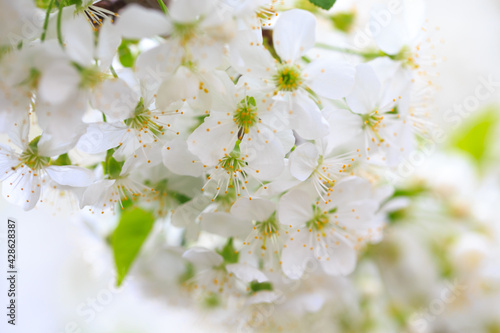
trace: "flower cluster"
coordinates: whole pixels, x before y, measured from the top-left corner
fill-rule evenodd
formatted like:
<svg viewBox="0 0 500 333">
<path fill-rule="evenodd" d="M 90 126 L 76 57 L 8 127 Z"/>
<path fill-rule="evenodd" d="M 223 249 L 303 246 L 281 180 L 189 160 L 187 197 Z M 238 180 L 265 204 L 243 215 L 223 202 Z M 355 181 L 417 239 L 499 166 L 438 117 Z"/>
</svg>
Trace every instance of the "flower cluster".
<svg viewBox="0 0 500 333">
<path fill-rule="evenodd" d="M 23 25 L 39 11 L 28 1 L 1 2 L 0 13 L 10 17 L 0 20 L 1 31 L 8 30 L 8 36 L 0 35 L 0 131 L 9 137 L 9 144 L 0 146 L 0 177 L 4 198 L 29 210 L 59 193 L 56 205 L 67 199 L 90 213 L 104 214 L 110 211 L 125 215 L 130 206 L 154 212 L 157 226 L 168 234 L 158 246 L 166 249 L 171 267 L 172 289 L 188 293 L 208 304 L 230 304 L 234 301 L 251 305 L 276 302 L 284 295 L 276 291 L 296 279 L 349 275 L 355 268 L 359 249 L 380 240 L 389 213 L 401 203 L 394 199 L 390 174 L 417 146 L 419 136 L 426 136 L 428 106 L 422 97 L 432 84 L 424 68 L 432 57 L 423 51 L 422 12 L 415 9 L 415 1 L 402 2 L 399 15 L 412 19 L 395 19 L 372 39 L 375 51 L 357 52 L 318 42 L 325 40 L 324 15 L 307 5 L 261 0 L 172 0 L 165 12 L 130 4 L 116 14 L 89 1 L 62 1 L 58 11 L 47 10 L 33 25 L 34 36 L 25 36 Z M 313 308 L 313 300 L 303 300 L 303 306 Z"/>
</svg>

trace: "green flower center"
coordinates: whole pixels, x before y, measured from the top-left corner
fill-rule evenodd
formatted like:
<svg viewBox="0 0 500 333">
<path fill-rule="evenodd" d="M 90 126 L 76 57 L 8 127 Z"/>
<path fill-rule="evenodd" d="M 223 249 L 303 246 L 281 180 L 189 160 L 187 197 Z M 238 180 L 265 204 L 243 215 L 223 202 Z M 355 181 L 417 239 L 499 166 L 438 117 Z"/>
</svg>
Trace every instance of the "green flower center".
<svg viewBox="0 0 500 333">
<path fill-rule="evenodd" d="M 234 114 L 234 118 L 233 119 L 238 126 L 239 130 L 238 138 L 242 141 L 243 136 L 249 132 L 249 128 L 253 127 L 258 121 L 257 110 L 255 99 L 247 96 L 246 98 L 240 101 Z"/>
<path fill-rule="evenodd" d="M 22 83 L 25 83 L 29 88 L 33 89 L 36 89 L 38 86 L 39 81 L 41 77 L 41 73 L 39 70 L 35 68 L 31 68 L 30 71 L 29 77 Z"/>
<path fill-rule="evenodd" d="M 142 96 L 136 107 L 134 111 L 134 116 L 124 120 L 125 124 L 130 128 L 140 131 L 148 131 L 148 130 L 152 132 L 152 134 L 159 135 L 164 132 L 164 126 L 159 124 L 154 121 L 154 118 L 150 110 L 145 107 Z"/>
<path fill-rule="evenodd" d="M 363 122 L 363 127 L 370 127 L 373 131 L 377 131 L 379 128 L 381 124 L 384 117 L 377 112 L 379 111 L 374 111 L 374 112 L 367 114 L 365 114 L 361 115 Z"/>
<path fill-rule="evenodd" d="M 266 251 L 266 238 L 270 238 L 279 233 L 279 224 L 276 218 L 276 213 L 274 212 L 267 220 L 263 221 L 256 222 L 255 227 L 259 234 L 263 236 L 263 242 L 261 248 Z"/>
<path fill-rule="evenodd" d="M 332 209 L 332 210 L 328 212 L 322 211 L 320 207 L 313 205 L 313 218 L 312 218 L 308 221 L 306 223 L 307 228 L 316 231 L 320 231 L 322 230 L 330 224 L 328 214 L 334 213 L 336 209 Z"/>
<path fill-rule="evenodd" d="M 21 155 L 21 159 L 22 163 L 23 163 L 33 170 L 39 170 L 43 168 L 49 164 L 51 158 L 47 157 L 39 156 L 35 153 L 28 150 L 24 151 Z"/>
<path fill-rule="evenodd" d="M 374 134 L 380 142 L 386 141 L 380 136 L 378 132 L 383 125 L 382 124 L 384 119 L 384 115 L 398 115 L 399 112 L 397 104 L 394 108 L 387 112 L 383 112 L 382 114 L 377 110 L 370 113 L 361 115 L 363 122 L 363 128 L 370 128 Z"/>
<path fill-rule="evenodd" d="M 218 166 L 220 167 L 232 175 L 235 172 L 242 172 L 242 168 L 246 166 L 248 164 L 241 158 L 239 153 L 235 151 L 233 151 L 228 155 L 222 158 L 219 163 Z"/>
<path fill-rule="evenodd" d="M 279 91 L 293 91 L 297 90 L 302 83 L 301 71 L 296 66 L 292 65 L 285 65 L 278 69 L 278 73 L 274 76 L 275 84 Z"/>
<path fill-rule="evenodd" d="M 408 46 L 404 46 L 396 55 L 391 56 L 392 59 L 396 61 L 401 61 L 404 65 L 409 67 L 413 69 L 417 69 L 421 66 L 416 62 L 416 58 L 412 51 Z"/>
<path fill-rule="evenodd" d="M 182 45 L 186 45 L 190 40 L 194 38 L 197 33 L 198 27 L 198 22 L 196 21 L 194 22 L 182 23 L 178 22 L 174 22 L 173 25 L 173 35 L 179 38 Z"/>
<path fill-rule="evenodd" d="M 83 89 L 90 89 L 94 88 L 111 76 L 102 72 L 95 66 L 87 67 L 83 67 L 77 64 L 74 64 L 80 74 L 81 79 L 80 82 L 80 87 Z"/>
<path fill-rule="evenodd" d="M 236 190 L 233 185 L 232 187 L 229 187 L 225 193 L 222 193 L 216 197 L 214 201 L 218 204 L 219 207 L 222 207 L 218 210 L 229 212 L 232 205 L 236 200 L 237 198 L 237 194 Z"/>
<path fill-rule="evenodd" d="M 28 148 L 24 151 L 22 153 L 20 157 L 21 163 L 26 165 L 33 170 L 39 170 L 49 165 L 50 161 L 50 157 L 38 156 L 38 148 L 37 146 L 41 136 L 39 136 L 33 140 L 29 143 Z"/>
</svg>

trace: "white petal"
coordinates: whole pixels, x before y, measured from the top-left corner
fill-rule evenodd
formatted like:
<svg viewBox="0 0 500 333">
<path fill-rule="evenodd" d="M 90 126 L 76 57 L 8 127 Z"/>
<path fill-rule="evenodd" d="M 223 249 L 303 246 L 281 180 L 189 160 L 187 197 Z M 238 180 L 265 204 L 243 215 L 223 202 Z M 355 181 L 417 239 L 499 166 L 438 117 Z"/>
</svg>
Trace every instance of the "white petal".
<svg viewBox="0 0 500 333">
<path fill-rule="evenodd" d="M 238 127 L 232 119 L 225 119 L 217 118 L 213 116 L 208 116 L 204 121 L 189 137 L 187 143 L 190 151 L 194 154 L 199 157 L 202 162 L 212 166 L 217 164 L 219 159 L 232 151 L 237 139 Z"/>
<path fill-rule="evenodd" d="M 121 42 L 121 37 L 119 33 L 120 31 L 116 25 L 112 24 L 111 20 L 107 19 L 101 27 L 99 33 L 99 37 L 96 56 L 100 61 L 99 67 L 104 70 L 108 69 L 112 63 L 114 57 Z M 130 7 L 128 6 L 124 9 L 126 10 Z"/>
<path fill-rule="evenodd" d="M 80 81 L 81 80 L 80 75 L 74 66 L 64 61 L 56 62 L 49 66 L 43 73 L 40 79 L 39 86 L 39 95 L 41 99 L 49 103 L 58 104 L 64 101 L 75 94 L 78 90 Z"/>
<path fill-rule="evenodd" d="M 326 295 L 322 294 L 321 295 L 319 290 L 318 292 L 312 293 L 302 294 L 299 298 L 302 307 L 304 311 L 306 311 L 310 313 L 317 313 L 323 306 L 325 302 Z"/>
<path fill-rule="evenodd" d="M 223 259 L 220 255 L 215 252 L 205 248 L 199 247 L 194 247 L 189 249 L 184 253 L 182 257 L 198 266 L 208 268 L 219 266 L 223 263 Z"/>
<path fill-rule="evenodd" d="M 95 154 L 107 151 L 107 150 L 118 146 L 123 143 L 128 129 L 124 126 L 120 126 L 109 123 L 95 123 L 97 124 L 92 124 L 87 128 L 87 132 L 81 137 L 77 145 L 77 148 L 87 153 Z"/>
<path fill-rule="evenodd" d="M 248 297 L 247 300 L 246 304 L 251 305 L 251 304 L 272 303 L 276 302 L 282 295 L 278 292 L 270 291 L 263 290 Z"/>
<path fill-rule="evenodd" d="M 367 226 L 371 226 L 372 220 L 374 219 L 375 215 L 379 208 L 379 204 L 375 201 L 371 199 L 365 199 L 346 203 L 340 206 L 339 207 L 335 214 L 337 215 L 341 224 L 355 231 L 360 231 L 366 229 Z"/>
<path fill-rule="evenodd" d="M 33 209 L 39 200 L 41 191 L 41 175 L 34 176 L 33 172 L 29 173 L 30 169 L 27 167 L 19 169 L 14 173 L 10 175 L 4 182 L 2 185 L 2 192 L 7 201 L 8 201 L 23 208 L 25 211 Z"/>
<path fill-rule="evenodd" d="M 7 178 L 13 173 L 15 168 L 19 163 L 18 156 L 10 147 L 0 144 L 0 182 L 5 180 Z"/>
<path fill-rule="evenodd" d="M 77 135 L 72 138 L 67 136 L 66 140 L 55 138 L 57 139 L 52 138 L 54 137 L 46 132 L 41 134 L 42 135 L 38 143 L 38 151 L 41 156 L 54 157 L 66 153 L 70 150 L 75 147 L 80 137 Z M 82 128 L 82 131 L 78 134 L 83 134 L 86 128 Z"/>
<path fill-rule="evenodd" d="M 338 276 L 340 275 L 344 276 L 349 274 L 353 272 L 356 265 L 356 252 L 351 244 L 346 240 L 342 237 L 325 237 L 328 245 L 327 251 L 329 260 L 326 260 L 326 258 L 322 258 L 320 261 L 321 265 L 327 274 L 334 276 Z"/>
<path fill-rule="evenodd" d="M 404 7 L 404 11 L 405 21 L 407 25 L 409 42 L 408 46 L 412 45 L 411 43 L 415 41 L 418 37 L 417 36 L 422 33 L 422 27 L 424 23 L 425 19 L 426 11 L 426 3 L 422 0 L 407 0 L 403 3 Z"/>
<path fill-rule="evenodd" d="M 281 144 L 276 140 L 265 142 L 259 142 L 254 135 L 253 140 L 249 141 L 247 140 L 247 136 L 245 136 L 243 141 L 240 145 L 241 151 L 245 154 L 248 164 L 247 168 L 252 176 L 261 180 L 272 180 L 280 175 L 284 168 L 284 152 L 282 151 Z"/>
<path fill-rule="evenodd" d="M 83 116 L 88 107 L 87 95 L 83 93 L 79 93 L 73 98 L 67 100 L 60 104 L 54 105 L 47 103 L 41 102 L 37 104 L 37 108 L 38 124 L 44 132 L 44 135 L 50 135 L 50 139 L 54 142 L 50 143 L 52 147 L 59 147 L 67 145 L 70 142 L 75 143 L 78 139 L 85 131 L 87 125 L 83 123 Z"/>
<path fill-rule="evenodd" d="M 294 232 L 292 237 L 287 241 L 281 255 L 281 260 L 283 273 L 288 277 L 292 279 L 297 279 L 301 278 L 307 266 L 309 261 L 314 261 L 313 254 L 309 249 L 311 245 L 310 234 L 306 231 L 302 231 L 300 232 Z M 307 246 L 304 248 L 304 243 Z"/>
<path fill-rule="evenodd" d="M 209 13 L 210 9 L 212 9 L 214 4 L 213 0 L 206 0 L 202 1 L 198 0 L 172 0 L 169 6 L 169 14 L 174 21 L 184 23 L 189 23 L 197 20 L 201 15 Z"/>
<path fill-rule="evenodd" d="M 315 36 L 316 22 L 314 15 L 304 10 L 296 9 L 292 9 L 281 14 L 274 28 L 273 35 L 274 48 L 280 57 L 282 61 L 290 62 L 292 63 L 314 46 L 316 38 Z"/>
<path fill-rule="evenodd" d="M 371 12 L 370 22 L 370 26 L 373 27 L 372 34 L 373 37 L 380 49 L 384 52 L 391 55 L 397 54 L 405 45 L 409 40 L 408 32 L 403 13 L 397 15 L 391 14 L 385 5 L 374 6 Z M 382 15 L 385 13 L 390 14 L 390 16 Z"/>
<path fill-rule="evenodd" d="M 238 237 L 244 239 L 248 236 L 253 226 L 251 222 L 245 217 L 240 218 L 235 216 L 231 214 L 219 212 L 215 212 L 213 213 L 206 213 L 201 215 L 201 228 L 206 231 L 215 234 L 225 237 Z"/>
<path fill-rule="evenodd" d="M 240 38 L 235 38 L 231 45 L 230 61 L 232 66 L 241 74 L 251 77 L 255 77 L 259 79 L 271 79 L 274 74 L 276 74 L 276 67 L 275 60 L 267 49 L 266 49 L 261 45 L 257 46 L 255 43 L 251 45 L 248 39 L 242 37 Z"/>
<path fill-rule="evenodd" d="M 265 199 L 255 198 L 250 199 L 248 198 L 241 198 L 235 202 L 231 208 L 231 214 L 249 221 L 256 221 L 261 222 L 267 220 L 276 209 L 276 205 L 271 201 Z"/>
<path fill-rule="evenodd" d="M 270 197 L 275 196 L 287 191 L 293 187 L 298 185 L 302 183 L 291 175 L 289 169 L 289 165 L 288 160 L 285 160 L 285 167 L 281 175 L 274 180 L 259 189 L 255 194 L 259 196 L 266 197 Z"/>
<path fill-rule="evenodd" d="M 188 150 L 187 144 L 184 140 L 177 138 L 172 141 L 166 143 L 162 150 L 163 162 L 166 167 L 171 171 L 177 174 L 196 177 L 200 176 L 203 172 L 203 166 L 196 156 L 194 155 Z"/>
<path fill-rule="evenodd" d="M 173 191 L 194 199 L 199 199 L 203 198 L 202 202 L 206 202 L 205 207 L 212 202 L 210 197 L 208 198 L 203 195 L 200 190 L 205 183 L 205 179 L 198 177 L 184 176 L 186 177 L 177 177 L 173 175 L 165 175 L 165 170 L 162 168 L 158 170 L 160 175 L 164 175 L 169 179 L 168 184 L 168 188 Z"/>
<path fill-rule="evenodd" d="M 410 101 L 410 95 L 412 91 L 412 76 L 411 72 L 399 66 L 395 70 L 392 68 L 388 68 L 384 65 L 385 73 L 379 75 L 380 69 L 378 65 L 382 64 L 382 61 L 373 61 L 369 63 L 376 72 L 378 77 L 381 82 L 383 87 L 379 102 L 379 107 L 383 110 L 389 111 L 397 105 L 399 114 L 402 116 L 407 114 L 408 112 Z M 386 75 L 391 72 L 390 76 Z"/>
<path fill-rule="evenodd" d="M 286 225 L 291 225 L 294 227 L 298 227 L 303 225 L 309 220 L 313 217 L 313 212 L 311 204 L 311 199 L 310 195 L 306 192 L 301 190 L 293 189 L 281 197 L 278 206 L 278 215 L 280 223 Z"/>
<path fill-rule="evenodd" d="M 88 186 L 92 183 L 94 179 L 94 175 L 90 170 L 75 166 L 70 165 L 66 166 L 50 166 L 44 169 L 53 181 L 61 185 L 65 185 L 77 187 L 83 187 Z"/>
<path fill-rule="evenodd" d="M 40 17 L 42 14 L 32 1 L 22 0 L 17 0 L 13 2 L 5 1 L 0 1 L 0 20 L 1 24 L 0 39 L 0 45 L 14 47 L 19 41 L 24 40 L 29 42 L 40 36 L 41 32 L 42 21 Z"/>
<path fill-rule="evenodd" d="M 19 133 L 17 128 L 14 128 L 13 124 L 19 124 L 24 121 L 29 122 L 27 120 L 31 102 L 31 97 L 26 94 L 24 90 L 7 87 L 0 87 L 0 108 L 3 112 L 0 112 L 0 132 L 5 133 L 14 131 L 14 136 L 16 132 Z M 14 144 L 18 144 L 17 139 Z"/>
<path fill-rule="evenodd" d="M 209 80 L 210 92 L 213 94 L 211 111 L 222 112 L 226 113 L 228 112 L 232 113 L 236 110 L 238 102 L 243 98 L 241 96 L 238 101 L 235 95 L 237 91 L 235 85 L 226 72 L 222 71 L 214 71 L 213 75 L 209 76 Z"/>
<path fill-rule="evenodd" d="M 304 75 L 307 74 L 306 81 L 308 85 L 314 92 L 320 96 L 332 99 L 339 99 L 348 95 L 354 86 L 355 78 L 355 69 L 351 64 L 342 62 L 335 62 L 324 60 L 311 62 L 304 70 Z"/>
<path fill-rule="evenodd" d="M 85 67 L 92 65 L 94 60 L 94 33 L 89 25 L 83 15 L 78 15 L 64 23 L 62 29 L 64 40 L 66 45 L 65 49 L 70 58 Z"/>
<path fill-rule="evenodd" d="M 282 147 L 282 151 L 286 154 L 291 151 L 291 150 L 295 144 L 296 140 L 292 130 L 288 129 L 286 130 L 278 131 L 275 135 L 276 139 L 280 142 Z"/>
<path fill-rule="evenodd" d="M 141 53 L 138 57 L 135 64 L 135 72 L 142 86 L 147 90 L 156 92 L 163 81 L 164 80 L 169 78 L 179 66 L 183 55 L 184 54 L 183 49 L 172 43 L 167 42 Z"/>
<path fill-rule="evenodd" d="M 344 205 L 351 202 L 371 198 L 373 194 L 372 186 L 370 182 L 366 179 L 359 177 L 353 176 L 344 178 L 337 182 L 330 193 L 330 197 L 335 205 L 339 206 Z"/>
<path fill-rule="evenodd" d="M 398 71 L 402 70 L 401 64 L 398 62 L 387 57 L 379 57 L 366 63 L 369 64 L 374 71 L 381 84 L 383 84 L 388 80 L 393 79 Z"/>
<path fill-rule="evenodd" d="M 112 187 L 115 184 L 116 180 L 111 180 L 105 179 L 96 182 L 88 186 L 83 194 L 81 199 L 79 203 L 81 208 L 88 206 L 101 206 L 108 203 L 106 199 L 109 191 Z"/>
<path fill-rule="evenodd" d="M 361 134 L 363 129 L 363 122 L 361 116 L 354 114 L 348 110 L 342 109 L 335 109 L 331 106 L 327 106 L 322 111 L 324 117 L 328 123 L 331 130 L 325 140 L 327 143 L 327 151 L 330 151 L 334 148 L 340 145 L 348 142 L 355 137 Z"/>
<path fill-rule="evenodd" d="M 119 31 L 124 38 L 133 39 L 138 39 L 157 36 L 155 35 L 166 35 L 170 33 L 172 29 L 172 25 L 164 14 L 158 10 L 145 8 L 142 6 L 135 4 L 130 4 L 121 12 L 116 24 L 117 31 Z"/>
<path fill-rule="evenodd" d="M 421 0 L 406 0 L 401 4 L 402 8 L 401 12 L 397 14 L 391 13 L 390 17 L 381 13 L 390 13 L 387 6 L 382 5 L 374 7 L 371 13 L 370 24 L 373 28 L 372 34 L 379 48 L 386 53 L 392 55 L 397 54 L 404 46 L 413 46 L 418 37 L 422 32 L 422 27 L 425 17 L 425 3 Z"/>
<path fill-rule="evenodd" d="M 119 149 L 118 148 L 112 156 L 119 161 L 125 161 L 122 167 L 121 174 L 125 175 L 135 170 L 140 170 L 147 167 L 152 167 L 160 165 L 162 162 L 162 156 L 161 152 L 162 148 L 160 144 L 146 144 L 146 147 L 142 146 L 135 151 L 129 152 L 128 149 L 120 150 L 126 145 L 122 145 Z M 127 148 L 134 145 L 126 144 Z"/>
<path fill-rule="evenodd" d="M 223 67 L 221 65 L 224 58 L 220 56 L 225 52 L 225 45 L 222 41 L 213 40 L 209 43 L 208 44 L 201 40 L 197 41 L 192 41 L 190 45 L 190 49 L 192 53 L 196 56 L 195 60 L 199 71 L 210 71 L 214 70 L 219 67 Z"/>
<path fill-rule="evenodd" d="M 356 67 L 356 79 L 354 89 L 346 98 L 347 103 L 352 111 L 359 114 L 366 114 L 375 111 L 378 105 L 380 97 L 381 84 L 374 71 L 369 64 L 361 64 Z"/>
<path fill-rule="evenodd" d="M 199 87 L 200 85 L 200 80 L 195 74 L 185 67 L 181 65 L 174 75 L 168 77 L 161 85 L 158 90 L 158 95 L 156 101 L 156 105 L 160 108 L 167 109 L 171 103 L 183 100 L 191 101 L 195 99 L 200 91 Z"/>
<path fill-rule="evenodd" d="M 304 182 L 311 174 L 315 170 L 318 165 L 319 152 L 315 145 L 308 142 L 303 144 L 298 147 L 291 153 L 289 158 L 290 166 L 290 173 L 296 178 Z"/>
<path fill-rule="evenodd" d="M 254 281 L 260 282 L 264 282 L 269 280 L 265 274 L 256 268 L 251 266 L 247 264 L 230 264 L 225 266 L 229 273 L 233 273 L 236 277 L 244 282 L 248 283 Z"/>
<path fill-rule="evenodd" d="M 116 120 L 123 120 L 131 117 L 139 101 L 137 94 L 126 83 L 126 82 L 120 79 L 111 79 L 103 82 L 100 86 L 91 96 L 91 103 L 94 108 L 104 113 L 109 117 L 111 121 Z"/>
<path fill-rule="evenodd" d="M 196 220 L 200 214 L 211 202 L 209 198 L 205 196 L 196 196 L 193 200 L 189 201 L 175 209 L 172 215 L 172 225 L 179 227 L 187 227 L 195 223 Z"/>
<path fill-rule="evenodd" d="M 290 116 L 290 123 L 293 129 L 303 138 L 307 140 L 312 140 L 321 138 L 327 134 L 328 134 L 328 125 L 323 118 L 319 109 L 315 103 L 308 97 L 304 94 L 297 93 L 297 95 L 294 99 L 292 109 L 292 113 Z"/>
<path fill-rule="evenodd" d="M 14 119 L 10 118 L 9 120 L 15 120 L 12 122 L 6 124 L 10 127 L 6 131 L 9 136 L 10 140 L 18 147 L 24 150 L 28 145 L 29 141 L 30 125 L 30 120 L 28 114 L 24 114 L 24 112 L 18 112 L 21 110 L 15 110 L 18 115 L 17 117 L 13 117 Z"/>
</svg>

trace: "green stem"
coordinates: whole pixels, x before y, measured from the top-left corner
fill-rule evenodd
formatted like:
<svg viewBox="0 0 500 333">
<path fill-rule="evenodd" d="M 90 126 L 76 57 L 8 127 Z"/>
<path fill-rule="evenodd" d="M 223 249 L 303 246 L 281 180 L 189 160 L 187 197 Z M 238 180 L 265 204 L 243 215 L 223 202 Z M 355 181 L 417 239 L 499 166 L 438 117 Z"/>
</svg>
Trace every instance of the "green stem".
<svg viewBox="0 0 500 333">
<path fill-rule="evenodd" d="M 305 89 L 309 94 L 309 95 L 311 98 L 320 109 L 324 108 L 323 107 L 321 104 L 319 97 L 317 95 L 311 88 L 307 87 Z"/>
<path fill-rule="evenodd" d="M 118 78 L 118 76 L 113 66 L 111 64 L 110 66 L 110 70 L 114 78 Z"/>
<path fill-rule="evenodd" d="M 157 0 L 162 10 L 165 14 L 166 15 L 168 15 L 168 9 L 163 1 L 164 0 Z"/>
<path fill-rule="evenodd" d="M 329 45 L 321 43 L 317 43 L 315 46 L 319 48 L 335 51 L 343 53 L 361 56 L 365 58 L 371 59 L 386 55 L 385 53 L 381 51 L 375 52 L 365 52 L 353 50 Z"/>
<path fill-rule="evenodd" d="M 65 1 L 60 1 L 59 4 L 59 8 L 57 20 L 57 35 L 59 43 L 60 44 L 62 48 L 64 48 L 64 44 L 63 42 L 61 26 L 62 20 L 62 10 L 64 6 L 63 3 Z"/>
<path fill-rule="evenodd" d="M 52 8 L 55 1 L 56 0 L 51 0 L 48 6 L 44 22 L 43 28 L 43 32 L 41 36 L 41 41 L 43 42 L 45 39 L 49 21 L 50 13 Z"/>
</svg>

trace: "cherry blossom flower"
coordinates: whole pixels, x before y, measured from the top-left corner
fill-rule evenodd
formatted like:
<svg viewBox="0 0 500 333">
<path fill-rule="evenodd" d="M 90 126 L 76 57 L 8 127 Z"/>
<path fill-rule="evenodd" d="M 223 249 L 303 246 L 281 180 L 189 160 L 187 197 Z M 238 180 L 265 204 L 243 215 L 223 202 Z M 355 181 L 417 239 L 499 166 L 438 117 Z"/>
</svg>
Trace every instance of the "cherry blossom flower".
<svg viewBox="0 0 500 333">
<path fill-rule="evenodd" d="M 295 229 L 290 235 L 284 246 L 281 259 L 283 271 L 289 278 L 297 279 L 301 277 L 305 270 L 309 260 L 318 262 L 327 274 L 334 275 L 347 275 L 353 271 L 356 263 L 356 248 L 363 239 L 357 237 L 360 231 L 377 228 L 376 224 L 372 223 L 379 205 L 370 195 L 372 191 L 370 183 L 362 178 L 348 177 L 338 182 L 332 189 L 326 201 L 319 200 L 312 203 L 311 196 L 305 191 L 298 189 L 292 190 L 283 196 L 279 203 L 278 214 L 281 223 L 288 224 Z"/>
<path fill-rule="evenodd" d="M 2 192 L 7 200 L 21 206 L 25 210 L 29 210 L 33 209 L 43 194 L 44 187 L 52 182 L 57 185 L 51 185 L 55 188 L 59 185 L 77 187 L 85 187 L 91 184 L 93 180 L 93 175 L 91 171 L 83 168 L 71 165 L 62 165 L 52 164 L 51 158 L 60 154 L 58 151 L 47 149 L 47 145 L 43 150 L 39 150 L 39 144 L 42 138 L 38 137 L 29 142 L 27 137 L 28 133 L 28 126 L 24 125 L 25 129 L 21 131 L 17 142 L 21 151 L 15 150 L 8 146 L 0 145 L 0 180 L 4 183 L 2 187 Z"/>
<path fill-rule="evenodd" d="M 357 66 L 356 83 L 354 90 L 346 98 L 346 102 L 349 109 L 335 109 L 328 107 L 323 110 L 324 114 L 330 125 L 332 131 L 327 140 L 331 145 L 340 145 L 354 139 L 357 143 L 359 152 L 358 157 L 362 157 L 371 162 L 393 165 L 397 163 L 412 150 L 414 142 L 414 122 L 410 121 L 411 117 L 409 110 L 409 95 L 411 80 L 403 71 L 396 72 L 393 77 L 382 81 L 373 68 L 377 64 L 362 64 Z"/>
<path fill-rule="evenodd" d="M 314 45 L 315 39 L 316 20 L 314 16 L 306 11 L 296 9 L 284 12 L 278 20 L 273 31 L 273 44 L 280 61 L 273 58 L 269 52 L 261 45 L 257 46 L 242 40 L 240 44 L 234 46 L 242 59 L 233 59 L 232 64 L 241 74 L 258 79 L 263 86 L 268 98 L 273 97 L 278 101 L 275 106 L 276 111 L 282 112 L 280 116 L 289 119 L 291 127 L 299 133 L 304 139 L 317 139 L 326 134 L 328 130 L 315 103 L 320 103 L 319 97 L 334 99 L 345 97 L 352 88 L 354 81 L 354 69 L 349 64 L 330 61 L 316 60 L 303 67 L 301 59 Z"/>
</svg>

